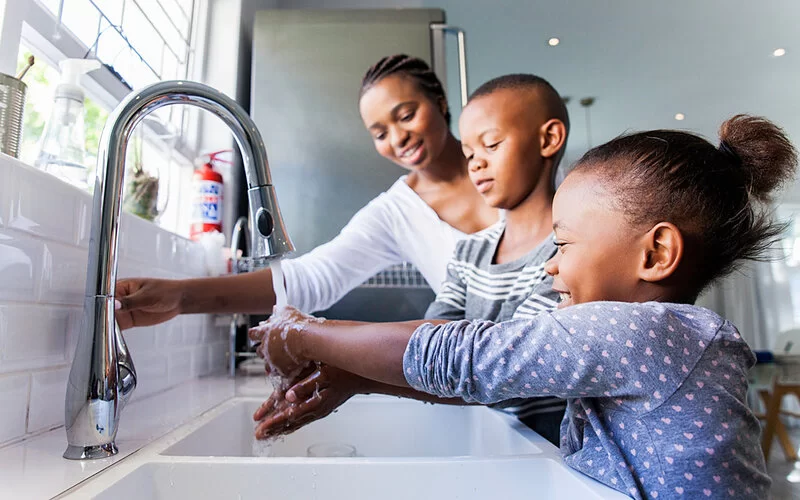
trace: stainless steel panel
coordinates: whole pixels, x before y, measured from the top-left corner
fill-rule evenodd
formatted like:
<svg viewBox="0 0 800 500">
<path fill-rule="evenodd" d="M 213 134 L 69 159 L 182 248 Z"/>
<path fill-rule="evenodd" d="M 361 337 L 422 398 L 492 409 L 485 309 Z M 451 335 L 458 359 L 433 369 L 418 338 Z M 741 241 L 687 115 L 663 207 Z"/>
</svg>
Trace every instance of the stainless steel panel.
<svg viewBox="0 0 800 500">
<path fill-rule="evenodd" d="M 359 287 L 349 293 L 328 310 L 318 312 L 314 315 L 326 318 L 374 322 L 398 322 L 423 318 L 428 306 L 435 299 L 435 295 L 430 288 L 411 288 L 389 287 L 381 288 Z"/>
<path fill-rule="evenodd" d="M 391 185 L 405 170 L 381 158 L 375 150 L 358 112 L 358 95 L 361 79 L 368 67 L 384 56 L 396 53 L 406 53 L 431 62 L 431 23 L 444 23 L 444 12 L 437 9 L 388 9 L 384 10 L 277 10 L 259 11 L 256 15 L 254 31 L 252 99 L 251 112 L 269 151 L 273 183 L 277 188 L 280 208 L 299 255 L 335 237 L 355 212 Z"/>
</svg>

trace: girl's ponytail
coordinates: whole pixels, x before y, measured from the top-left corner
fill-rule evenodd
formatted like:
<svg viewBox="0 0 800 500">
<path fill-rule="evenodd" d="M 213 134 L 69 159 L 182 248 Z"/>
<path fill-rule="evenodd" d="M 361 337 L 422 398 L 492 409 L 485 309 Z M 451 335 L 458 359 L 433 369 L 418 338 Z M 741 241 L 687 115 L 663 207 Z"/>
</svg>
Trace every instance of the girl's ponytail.
<svg viewBox="0 0 800 500">
<path fill-rule="evenodd" d="M 773 192 L 793 178 L 797 155 L 796 151 L 784 131 L 771 122 L 763 118 L 745 115 L 736 115 L 723 123 L 720 129 L 720 151 L 729 161 L 732 167 L 741 169 L 743 180 L 751 197 L 762 202 L 769 202 Z"/>
</svg>

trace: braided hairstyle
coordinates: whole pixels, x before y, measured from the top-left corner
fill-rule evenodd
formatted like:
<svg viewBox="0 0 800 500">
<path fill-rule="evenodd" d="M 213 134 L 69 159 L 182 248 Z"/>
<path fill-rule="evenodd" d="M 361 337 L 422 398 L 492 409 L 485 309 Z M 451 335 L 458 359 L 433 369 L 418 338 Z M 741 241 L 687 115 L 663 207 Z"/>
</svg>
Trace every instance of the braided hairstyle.
<svg viewBox="0 0 800 500">
<path fill-rule="evenodd" d="M 595 172 L 614 197 L 613 206 L 623 212 L 631 224 L 653 224 L 663 221 L 674 223 L 683 234 L 690 272 L 688 284 L 695 298 L 707 285 L 733 271 L 741 260 L 764 260 L 770 245 L 780 238 L 786 226 L 773 220 L 769 207 L 773 192 L 794 177 L 797 161 L 797 152 L 783 130 L 764 118 L 745 115 L 737 115 L 723 123 L 720 129 L 720 143 L 717 148 L 700 136 L 681 131 L 657 130 L 622 136 L 589 151 L 580 159 L 573 172 Z"/>
<path fill-rule="evenodd" d="M 451 120 L 448 103 L 443 85 L 427 63 L 421 59 L 403 54 L 397 54 L 384 57 L 368 69 L 362 80 L 361 88 L 359 94 L 359 101 L 369 89 L 388 76 L 396 74 L 411 79 L 426 96 L 438 105 L 444 103 L 446 121 L 449 127 Z"/>
</svg>

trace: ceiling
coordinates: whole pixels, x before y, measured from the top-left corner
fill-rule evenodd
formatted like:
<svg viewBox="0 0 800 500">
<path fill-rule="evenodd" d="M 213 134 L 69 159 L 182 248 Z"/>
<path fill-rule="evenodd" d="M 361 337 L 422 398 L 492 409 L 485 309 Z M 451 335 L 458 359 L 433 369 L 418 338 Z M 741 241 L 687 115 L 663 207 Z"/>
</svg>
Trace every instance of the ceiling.
<svg viewBox="0 0 800 500">
<path fill-rule="evenodd" d="M 697 132 L 716 142 L 719 124 L 736 113 L 762 114 L 785 128 L 797 145 L 800 140 L 800 0 L 343 0 L 276 0 L 284 8 L 385 8 L 414 7 L 443 8 L 450 24 L 466 29 L 469 90 L 493 77 L 512 72 L 532 72 L 549 80 L 562 95 L 572 97 L 568 105 L 572 123 L 566 161 L 576 161 L 590 144 L 597 145 L 625 132 L 658 128 L 682 128 Z M 448 66 L 448 89 L 450 96 L 458 96 L 455 43 L 449 43 Z M 589 95 L 597 99 L 590 109 L 591 142 L 587 136 L 586 115 L 578 100 Z M 800 182 L 787 195 L 786 200 L 800 203 Z M 561 44 L 552 48 L 546 43 L 550 37 L 558 37 Z M 771 56 L 776 47 L 787 50 L 783 57 Z M 677 112 L 686 115 L 683 121 L 674 120 Z"/>
<path fill-rule="evenodd" d="M 783 126 L 797 142 L 800 138 L 800 4 L 799 0 L 746 1 L 742 0 L 648 0 L 569 0 L 535 1 L 425 0 L 425 6 L 444 8 L 449 22 L 466 29 L 470 86 L 471 90 L 492 77 L 511 72 L 531 72 L 547 78 L 563 95 L 572 97 L 568 106 L 573 125 L 568 148 L 568 161 L 573 161 L 589 147 L 585 113 L 578 100 L 591 95 L 597 99 L 591 109 L 591 142 L 594 146 L 626 131 L 660 128 L 686 128 L 716 140 L 716 131 L 724 119 L 740 112 L 764 115 Z M 560 45 L 551 48 L 546 42 L 551 37 L 559 37 Z M 786 48 L 786 56 L 773 57 L 773 49 Z M 683 121 L 674 120 L 676 112 L 686 115 Z M 457 75 L 453 72 L 448 87 L 452 88 Z"/>
</svg>

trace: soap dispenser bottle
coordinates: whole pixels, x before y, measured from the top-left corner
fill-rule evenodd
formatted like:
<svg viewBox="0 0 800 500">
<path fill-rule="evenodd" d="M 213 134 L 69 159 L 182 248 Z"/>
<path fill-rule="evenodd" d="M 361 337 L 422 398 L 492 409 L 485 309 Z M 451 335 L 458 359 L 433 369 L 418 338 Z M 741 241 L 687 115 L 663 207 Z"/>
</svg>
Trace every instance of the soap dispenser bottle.
<svg viewBox="0 0 800 500">
<path fill-rule="evenodd" d="M 100 67 L 100 61 L 92 59 L 65 59 L 60 62 L 61 80 L 56 89 L 53 109 L 45 127 L 39 155 L 35 163 L 36 167 L 53 174 L 71 184 L 85 190 L 91 189 L 85 157 L 84 93 L 80 83 L 80 76 Z"/>
</svg>

